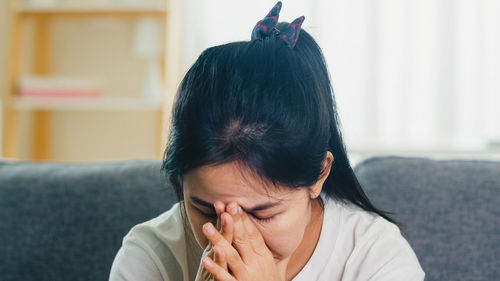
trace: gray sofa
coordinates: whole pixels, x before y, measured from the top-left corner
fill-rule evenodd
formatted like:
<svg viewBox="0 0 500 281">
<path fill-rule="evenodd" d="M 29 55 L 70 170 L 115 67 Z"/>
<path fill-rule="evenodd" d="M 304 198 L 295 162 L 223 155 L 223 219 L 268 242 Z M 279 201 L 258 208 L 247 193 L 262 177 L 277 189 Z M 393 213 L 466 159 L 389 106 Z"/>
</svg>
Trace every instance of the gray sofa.
<svg viewBox="0 0 500 281">
<path fill-rule="evenodd" d="M 39 163 L 0 161 L 0 280 L 48 280 L 107 280 L 111 264 L 124 236 L 133 225 L 154 217 L 168 209 L 176 201 L 174 193 L 160 173 L 161 162 L 157 160 L 139 160 L 97 163 Z M 404 224 L 403 233 L 413 247 L 427 275 L 426 280 L 500 280 L 500 162 L 454 160 L 440 161 L 420 158 L 376 157 L 364 161 L 356 166 L 356 173 L 369 196 L 378 207 L 396 212 L 395 218 Z"/>
</svg>

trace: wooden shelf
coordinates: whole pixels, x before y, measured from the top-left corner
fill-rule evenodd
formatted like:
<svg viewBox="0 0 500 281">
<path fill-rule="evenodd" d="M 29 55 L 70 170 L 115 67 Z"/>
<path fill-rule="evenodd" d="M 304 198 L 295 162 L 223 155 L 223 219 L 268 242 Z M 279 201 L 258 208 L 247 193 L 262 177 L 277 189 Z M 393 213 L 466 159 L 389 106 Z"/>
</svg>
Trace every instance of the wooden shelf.
<svg viewBox="0 0 500 281">
<path fill-rule="evenodd" d="M 70 98 L 66 99 L 56 98 L 36 98 L 16 97 L 14 99 L 13 108 L 20 110 L 39 110 L 62 111 L 67 110 L 76 111 L 103 110 L 125 111 L 144 110 L 161 110 L 163 103 L 162 101 L 154 101 L 141 98 L 108 97 L 106 98 Z"/>
<path fill-rule="evenodd" d="M 180 43 L 182 39 L 181 27 L 182 19 L 182 0 L 162 0 L 147 2 L 143 4 L 124 3 L 108 1 L 54 1 L 54 5 L 35 5 L 31 2 L 18 0 L 4 0 L 9 1 L 10 19 L 10 39 L 7 91 L 1 92 L 2 103 L 0 103 L 2 136 L 2 157 L 16 159 L 21 149 L 19 139 L 20 135 L 19 116 L 22 111 L 33 111 L 33 121 L 30 128 L 33 141 L 31 151 L 31 160 L 40 161 L 50 160 L 52 156 L 51 145 L 52 141 L 50 131 L 52 125 L 50 116 L 52 112 L 71 111 L 108 111 L 112 112 L 135 111 L 153 111 L 158 121 L 155 130 L 157 137 L 158 156 L 162 157 L 170 124 L 169 115 L 178 84 L 181 79 L 181 70 L 180 61 L 182 50 Z M 34 22 L 32 40 L 35 46 L 33 53 L 29 58 L 33 66 L 30 74 L 43 76 L 52 74 L 51 41 L 51 24 L 53 19 L 65 18 L 74 19 L 86 19 L 91 17 L 118 19 L 135 20 L 149 17 L 161 20 L 166 35 L 164 39 L 165 45 L 161 58 L 163 67 L 162 78 L 165 88 L 165 93 L 161 100 L 154 101 L 145 99 L 141 97 L 133 98 L 124 97 L 54 98 L 39 98 L 19 96 L 19 79 L 21 75 L 21 58 L 23 45 L 32 41 L 24 42 L 23 30 L 26 23 L 30 21 Z"/>
<path fill-rule="evenodd" d="M 112 4 L 98 5 L 70 4 L 55 6 L 46 6 L 20 3 L 12 10 L 20 15 L 34 16 L 39 15 L 51 15 L 55 16 L 62 15 L 83 16 L 88 15 L 111 14 L 117 15 L 121 14 L 128 15 L 135 15 L 139 16 L 144 15 L 152 15 L 165 16 L 168 7 L 163 3 L 153 4 L 155 3 L 147 4 L 136 4 L 120 5 Z"/>
</svg>

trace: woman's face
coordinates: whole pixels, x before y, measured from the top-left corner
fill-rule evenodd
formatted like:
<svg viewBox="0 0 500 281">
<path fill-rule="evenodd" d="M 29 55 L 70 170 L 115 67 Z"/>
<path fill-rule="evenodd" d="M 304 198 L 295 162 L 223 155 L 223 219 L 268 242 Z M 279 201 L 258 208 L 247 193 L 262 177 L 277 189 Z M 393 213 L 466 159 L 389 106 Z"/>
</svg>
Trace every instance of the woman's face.
<svg viewBox="0 0 500 281">
<path fill-rule="evenodd" d="M 236 202 L 246 211 L 256 227 L 260 232 L 276 260 L 281 260 L 293 254 L 301 243 L 307 227 L 311 221 L 312 207 L 317 206 L 317 196 L 321 190 L 322 185 L 323 181 L 318 181 L 321 187 L 317 188 L 302 189 L 278 188 L 269 185 L 266 189 L 262 180 L 242 170 L 242 166 L 235 163 L 230 163 L 217 166 L 204 166 L 189 172 L 185 174 L 183 183 L 186 212 L 192 229 L 196 239 L 202 248 L 206 247 L 208 241 L 202 232 L 202 225 L 210 220 L 215 226 L 217 217 L 213 205 L 215 201 L 220 201 L 226 204 Z"/>
</svg>

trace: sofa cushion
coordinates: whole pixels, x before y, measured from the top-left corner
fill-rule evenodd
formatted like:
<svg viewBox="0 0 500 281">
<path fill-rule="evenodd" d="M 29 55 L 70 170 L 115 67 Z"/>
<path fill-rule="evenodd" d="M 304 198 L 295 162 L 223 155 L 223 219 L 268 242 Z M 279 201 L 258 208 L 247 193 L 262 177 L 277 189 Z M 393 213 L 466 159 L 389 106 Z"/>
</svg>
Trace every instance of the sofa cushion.
<svg viewBox="0 0 500 281">
<path fill-rule="evenodd" d="M 415 251 L 429 281 L 438 280 L 500 280 L 500 163 L 485 161 L 445 160 L 440 161 L 420 158 L 376 157 L 361 162 L 355 169 L 359 180 L 369 197 L 376 206 L 382 209 L 396 212 L 395 219 L 404 224 L 403 232 Z"/>
<path fill-rule="evenodd" d="M 107 280 L 113 259 L 121 244 L 122 239 L 132 226 L 140 222 L 148 220 L 167 210 L 176 201 L 174 193 L 160 173 L 161 160 L 139 160 L 96 163 L 52 163 L 0 162 L 0 279 L 5 281 L 10 280 L 74 280 Z"/>
</svg>

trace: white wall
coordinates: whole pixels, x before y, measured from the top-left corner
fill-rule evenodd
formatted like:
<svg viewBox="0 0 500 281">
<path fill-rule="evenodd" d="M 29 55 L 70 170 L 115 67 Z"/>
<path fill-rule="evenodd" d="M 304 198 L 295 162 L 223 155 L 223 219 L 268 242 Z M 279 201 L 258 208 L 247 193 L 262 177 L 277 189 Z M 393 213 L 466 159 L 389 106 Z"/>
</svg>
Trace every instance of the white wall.
<svg viewBox="0 0 500 281">
<path fill-rule="evenodd" d="M 372 152 L 385 154 L 450 155 L 466 154 L 472 157 L 496 154 L 500 156 L 500 149 L 494 144 L 500 142 L 500 101 L 498 75 L 500 68 L 500 2 L 495 0 L 424 0 L 420 1 L 406 0 L 352 0 L 316 0 L 312 1 L 284 0 L 279 21 L 291 21 L 302 14 L 306 17 L 303 27 L 316 38 L 325 55 L 331 75 L 347 148 L 355 153 L 364 154 Z M 277 1 L 234 1 L 226 0 L 206 1 L 186 0 L 190 12 L 186 17 L 186 68 L 207 47 L 235 40 L 249 40 L 252 28 L 272 7 Z"/>
</svg>

